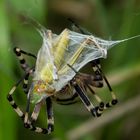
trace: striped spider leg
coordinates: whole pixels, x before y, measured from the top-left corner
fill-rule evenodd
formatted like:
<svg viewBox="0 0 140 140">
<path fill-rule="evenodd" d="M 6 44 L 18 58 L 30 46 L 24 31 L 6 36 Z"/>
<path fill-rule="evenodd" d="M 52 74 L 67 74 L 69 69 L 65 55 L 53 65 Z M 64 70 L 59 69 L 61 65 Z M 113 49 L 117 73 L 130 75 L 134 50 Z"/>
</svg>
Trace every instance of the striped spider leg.
<svg viewBox="0 0 140 140">
<path fill-rule="evenodd" d="M 36 56 L 35 55 L 24 51 L 17 47 L 15 47 L 14 50 L 14 52 L 19 60 L 21 68 L 23 69 L 25 73 L 27 73 L 23 81 L 23 89 L 26 94 L 28 93 L 28 81 L 29 75 L 28 71 L 32 70 L 30 69 L 34 69 L 35 68 L 30 68 L 28 64 L 26 62 L 23 56 L 23 54 L 30 56 L 36 59 Z"/>
<path fill-rule="evenodd" d="M 36 59 L 36 56 L 35 55 L 24 51 L 17 47 L 15 47 L 14 50 L 14 52 L 19 60 L 20 64 L 22 68 L 25 72 L 29 72 L 28 71 L 30 68 L 26 62 L 23 56 L 23 54 L 30 56 Z"/>
<path fill-rule="evenodd" d="M 105 105 L 104 109 L 106 109 L 112 106 L 117 104 L 118 101 L 115 94 L 112 89 L 112 88 L 108 81 L 101 68 L 100 61 L 98 58 L 97 60 L 95 60 L 91 62 L 93 69 L 95 73 L 96 74 L 97 74 L 101 75 L 107 85 L 108 88 L 110 92 L 112 97 L 112 101 L 111 101 Z"/>
<path fill-rule="evenodd" d="M 22 54 L 28 55 L 33 57 L 36 58 L 36 56 L 30 53 L 28 53 L 22 50 L 19 49 L 21 48 L 14 48 L 14 51 L 18 58 L 20 62 L 20 64 L 22 68 L 25 72 L 25 74 L 12 88 L 8 94 L 7 98 L 13 108 L 18 115 L 20 117 L 21 117 L 24 122 L 24 126 L 29 129 L 38 133 L 41 133 L 48 134 L 53 131 L 53 126 L 54 122 L 53 115 L 52 106 L 52 102 L 50 98 L 48 97 L 45 101 L 43 100 L 39 103 L 35 105 L 34 109 L 31 116 L 31 120 L 29 120 L 28 115 L 29 111 L 29 107 L 30 99 L 28 95 L 27 96 L 27 102 L 26 113 L 25 113 L 20 109 L 16 103 L 13 98 L 13 94 L 18 86 L 23 82 L 23 89 L 25 93 L 28 93 L 28 88 L 27 90 L 28 84 L 28 79 L 31 74 L 33 74 L 34 70 L 34 68 L 30 68 L 26 62 Z M 33 124 L 37 119 L 40 111 L 41 105 L 42 107 L 43 102 L 45 102 L 47 107 L 46 109 L 48 120 L 48 129 L 34 126 Z"/>
</svg>

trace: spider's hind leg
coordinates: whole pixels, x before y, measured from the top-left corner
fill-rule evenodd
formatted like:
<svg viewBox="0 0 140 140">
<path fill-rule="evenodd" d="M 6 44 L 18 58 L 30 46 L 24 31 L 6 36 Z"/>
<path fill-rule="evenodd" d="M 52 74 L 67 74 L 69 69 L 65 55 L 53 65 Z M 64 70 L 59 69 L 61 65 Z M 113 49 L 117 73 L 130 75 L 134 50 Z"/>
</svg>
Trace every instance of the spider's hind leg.
<svg viewBox="0 0 140 140">
<path fill-rule="evenodd" d="M 19 107 L 18 107 L 13 98 L 13 95 L 18 86 L 23 82 L 23 86 L 24 90 L 27 90 L 28 80 L 28 79 L 31 73 L 32 74 L 34 70 L 33 68 L 31 69 L 27 72 L 25 74 L 12 88 L 8 94 L 7 98 L 9 102 L 15 111 L 18 115 L 19 116 L 20 116 L 23 120 L 25 115 L 24 114 Z"/>
<path fill-rule="evenodd" d="M 104 110 L 105 105 L 101 98 L 95 93 L 91 86 L 85 83 L 86 85 L 86 89 L 88 89 L 94 96 L 99 105 L 95 107 L 96 111 L 96 113 L 97 117 L 101 116 Z"/>
<path fill-rule="evenodd" d="M 95 73 L 95 75 L 99 75 L 103 78 L 101 79 L 104 80 L 107 85 L 108 88 L 111 94 L 112 99 L 113 100 L 105 104 L 104 110 L 105 109 L 106 109 L 112 106 L 117 104 L 118 101 L 116 96 L 113 90 L 112 89 L 112 88 L 108 81 L 106 77 L 101 69 L 100 61 L 101 60 L 97 59 L 91 62 L 93 69 Z"/>
</svg>

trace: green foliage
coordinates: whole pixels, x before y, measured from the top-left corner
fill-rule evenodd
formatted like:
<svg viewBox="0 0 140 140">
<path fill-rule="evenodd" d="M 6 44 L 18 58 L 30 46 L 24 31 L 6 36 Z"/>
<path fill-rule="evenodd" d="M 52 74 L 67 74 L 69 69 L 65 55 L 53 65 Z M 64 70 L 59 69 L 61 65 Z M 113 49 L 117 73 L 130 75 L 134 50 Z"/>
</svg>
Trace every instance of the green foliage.
<svg viewBox="0 0 140 140">
<path fill-rule="evenodd" d="M 65 20 L 69 17 L 77 19 L 78 23 L 94 34 L 96 34 L 102 38 L 116 40 L 127 38 L 132 36 L 140 34 L 140 0 L 124 0 L 120 1 L 98 0 L 79 1 L 73 0 L 54 0 L 50 1 L 42 0 L 26 0 L 22 1 L 16 0 L 1 0 L 0 5 L 0 80 L 0 140 L 21 140 L 26 138 L 26 140 L 32 139 L 36 140 L 38 139 L 63 140 L 67 140 L 69 131 L 87 121 L 91 116 L 86 110 L 83 104 L 77 104 L 70 106 L 61 106 L 54 104 L 55 126 L 55 131 L 50 136 L 35 133 L 25 129 L 23 126 L 21 121 L 11 107 L 6 99 L 6 97 L 10 89 L 23 74 L 15 55 L 13 54 L 12 47 L 18 46 L 24 50 L 36 54 L 41 44 L 41 38 L 32 26 L 27 23 L 23 18 L 22 15 L 31 16 L 48 28 L 57 32 L 66 27 L 70 24 Z M 121 75 L 121 73 L 128 75 L 127 77 L 119 76 L 114 80 L 113 87 L 121 103 L 122 103 L 140 94 L 139 90 L 140 76 L 140 37 L 121 44 L 109 50 L 107 59 L 102 61 L 105 73 L 114 75 L 111 78 L 115 76 L 114 74 Z M 134 112 L 122 117 L 117 120 L 98 129 L 96 131 L 90 132 L 78 140 L 93 140 L 102 139 L 106 140 L 119 139 L 125 139 L 125 135 L 130 140 L 134 134 L 135 139 L 135 140 L 139 139 L 140 135 L 138 132 L 140 129 L 140 121 L 139 119 L 140 115 L 136 110 Z M 20 87 L 16 93 L 19 104 L 21 99 L 25 99 L 25 97 Z M 44 116 L 46 110 L 43 110 L 40 117 L 39 122 L 40 125 L 46 123 L 46 118 Z M 80 6 L 87 10 L 81 16 L 82 10 L 78 13 L 79 4 Z M 101 93 L 103 94 L 103 98 L 105 98 L 107 90 L 100 89 Z M 24 103 L 19 105 L 25 110 L 25 101 L 21 101 Z M 34 61 L 27 57 L 30 64 L 34 64 Z M 118 130 L 123 126 L 124 135 Z M 73 5 L 77 5 L 77 9 L 72 8 Z M 131 117 L 136 113 L 135 120 L 131 120 L 135 117 Z M 131 125 L 125 124 L 131 121 Z M 116 80 L 122 81 L 117 84 Z M 131 130 L 133 134 L 127 133 Z M 124 121 L 126 117 L 129 121 Z"/>
</svg>

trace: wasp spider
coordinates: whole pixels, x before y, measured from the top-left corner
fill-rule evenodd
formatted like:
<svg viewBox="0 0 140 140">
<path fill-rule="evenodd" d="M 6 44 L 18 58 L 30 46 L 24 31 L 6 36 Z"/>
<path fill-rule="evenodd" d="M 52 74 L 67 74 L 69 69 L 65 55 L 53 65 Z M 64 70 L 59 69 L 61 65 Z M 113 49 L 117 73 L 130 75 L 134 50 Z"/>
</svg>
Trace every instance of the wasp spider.
<svg viewBox="0 0 140 140">
<path fill-rule="evenodd" d="M 95 51 L 101 50 L 97 43 L 90 39 L 85 37 L 87 33 L 75 24 L 73 25 L 81 31 L 81 36 L 85 39 L 79 40 L 76 42 L 79 46 L 77 50 L 74 50 L 72 55 L 69 55 L 68 47 L 70 47 L 69 33 L 66 29 L 58 39 L 57 36 L 52 34 L 50 30 L 45 31 L 40 33 L 46 37 L 41 48 L 36 56 L 30 53 L 25 52 L 19 48 L 14 48 L 14 51 L 20 62 L 21 67 L 24 71 L 24 76 L 13 86 L 8 95 L 8 100 L 15 111 L 18 115 L 23 121 L 25 127 L 29 129 L 38 133 L 49 134 L 54 130 L 54 121 L 53 112 L 52 101 L 55 101 L 60 104 L 65 105 L 72 104 L 76 102 L 78 97 L 81 100 L 87 109 L 94 117 L 98 117 L 102 115 L 104 109 L 106 109 L 117 103 L 116 97 L 107 79 L 101 69 L 100 61 L 98 58 L 91 61 L 90 62 L 94 74 L 90 74 L 82 73 L 77 70 L 74 65 L 75 63 L 82 64 L 81 59 L 90 52 L 86 50 L 85 55 L 84 52 L 85 46 L 88 45 L 87 49 L 90 49 L 89 46 L 95 46 Z M 26 93 L 27 99 L 26 111 L 25 112 L 20 109 L 16 103 L 13 98 L 13 94 L 14 94 L 17 87 L 23 83 L 23 91 Z M 104 103 L 99 96 L 95 93 L 93 88 L 96 87 L 100 88 L 103 87 L 103 80 L 105 81 L 111 94 L 112 99 L 109 103 Z M 37 119 L 41 108 L 46 103 L 47 121 L 47 128 L 43 128 L 35 125 Z M 29 66 L 24 58 L 24 54 L 33 57 L 36 61 L 36 65 L 30 68 Z M 97 107 L 93 105 L 88 97 L 87 91 L 88 92 L 92 93 L 98 103 Z M 34 108 L 31 115 L 29 115 L 30 109 L 30 103 L 34 103 Z M 28 81 L 30 76 L 32 77 L 32 81 L 31 85 Z M 73 47 L 75 42 L 73 41 L 71 44 Z M 69 57 L 69 60 L 63 60 Z M 81 58 L 81 54 L 84 54 L 83 56 Z M 74 48 L 71 47 L 70 50 Z M 66 51 L 68 53 L 65 55 Z"/>
</svg>

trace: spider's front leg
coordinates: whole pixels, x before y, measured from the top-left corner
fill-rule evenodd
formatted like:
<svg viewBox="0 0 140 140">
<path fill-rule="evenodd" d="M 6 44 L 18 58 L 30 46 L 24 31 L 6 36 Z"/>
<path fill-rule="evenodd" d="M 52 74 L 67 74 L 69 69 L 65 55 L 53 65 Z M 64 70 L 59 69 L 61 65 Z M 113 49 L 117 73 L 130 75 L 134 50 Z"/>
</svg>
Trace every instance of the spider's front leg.
<svg viewBox="0 0 140 140">
<path fill-rule="evenodd" d="M 24 60 L 23 54 L 26 55 L 30 56 L 36 59 L 36 56 L 35 55 L 24 51 L 17 47 L 15 47 L 14 50 L 14 52 L 19 60 L 21 66 L 24 71 L 27 72 L 31 69 L 28 64 L 27 65 L 25 58 Z"/>
<path fill-rule="evenodd" d="M 34 69 L 30 69 L 29 71 L 25 73 L 25 74 L 12 88 L 8 94 L 7 98 L 9 102 L 15 111 L 18 115 L 19 116 L 20 116 L 23 120 L 25 115 L 24 114 L 19 107 L 18 107 L 13 98 L 13 95 L 16 89 L 21 83 L 23 80 L 23 86 L 26 90 L 28 82 L 28 80 L 29 76 L 33 73 Z"/>
<path fill-rule="evenodd" d="M 24 119 L 25 115 L 19 107 L 18 107 L 13 98 L 13 93 L 14 93 L 16 89 L 23 80 L 27 74 L 23 76 L 12 88 L 8 94 L 7 98 L 9 102 L 13 108 L 20 118 L 22 118 L 22 121 Z"/>
<path fill-rule="evenodd" d="M 19 60 L 20 64 L 20 65 L 25 72 L 26 73 L 27 73 L 23 81 L 24 82 L 23 87 L 24 92 L 27 94 L 28 92 L 28 82 L 29 76 L 31 73 L 29 75 L 29 71 L 34 71 L 34 68 L 30 68 L 25 59 L 23 55 L 23 54 L 34 58 L 36 59 L 36 56 L 35 55 L 24 51 L 17 47 L 15 47 L 14 50 L 14 52 Z"/>
</svg>

